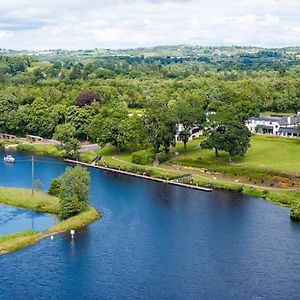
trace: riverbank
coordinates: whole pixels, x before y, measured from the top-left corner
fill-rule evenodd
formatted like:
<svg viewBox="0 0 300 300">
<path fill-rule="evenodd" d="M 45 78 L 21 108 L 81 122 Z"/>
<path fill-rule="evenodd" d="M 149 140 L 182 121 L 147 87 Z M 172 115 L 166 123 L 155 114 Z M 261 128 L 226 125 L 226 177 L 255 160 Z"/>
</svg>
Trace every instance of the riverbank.
<svg viewBox="0 0 300 300">
<path fill-rule="evenodd" d="M 26 231 L 12 234 L 0 237 L 0 255 L 6 254 L 23 248 L 33 244 L 46 237 L 64 232 L 73 229 L 79 228 L 89 224 L 101 217 L 100 213 L 93 207 L 89 206 L 88 208 L 77 215 L 68 219 L 62 221 L 41 233 L 36 231 Z M 41 212 L 57 214 L 58 212 L 59 199 L 44 193 L 35 191 L 34 196 L 31 196 L 31 190 L 4 187 L 0 187 L 0 203 Z"/>
<path fill-rule="evenodd" d="M 117 159 L 116 157 L 110 157 L 104 156 L 97 166 L 91 164 L 75 161 L 67 160 L 68 162 L 79 163 L 83 165 L 113 172 L 162 182 L 168 184 L 174 184 L 190 188 L 198 189 L 202 190 L 206 188 L 211 190 L 212 188 L 242 193 L 246 195 L 262 198 L 281 206 L 290 208 L 300 200 L 300 189 L 293 189 L 258 186 L 251 184 L 235 182 L 231 182 L 225 179 L 217 178 L 211 174 L 207 174 L 200 173 L 192 169 L 187 170 L 183 169 L 171 168 L 166 165 L 160 165 L 159 167 L 136 165 L 126 161 Z M 144 176 L 142 172 L 147 172 L 147 174 L 151 174 L 151 176 Z M 175 181 L 177 177 L 180 182 Z M 192 176 L 185 176 L 189 174 Z"/>
<path fill-rule="evenodd" d="M 122 170 L 118 169 L 111 168 L 99 165 L 89 164 L 84 162 L 67 159 L 65 159 L 66 162 L 75 164 L 79 164 L 88 167 L 96 168 L 104 170 L 121 174 L 131 176 L 142 178 L 144 179 L 156 181 L 164 183 L 171 184 L 183 187 L 201 190 L 207 192 L 213 191 L 212 190 L 212 189 L 208 187 L 204 187 L 195 185 L 187 184 L 169 180 L 161 178 L 151 177 L 143 174 L 139 174 Z"/>
<path fill-rule="evenodd" d="M 175 184 L 190 188 L 209 190 L 213 188 L 238 192 L 248 195 L 259 197 L 285 207 L 291 208 L 300 198 L 300 189 L 297 187 L 299 179 L 299 174 L 286 172 L 295 170 L 294 169 L 299 163 L 295 154 L 299 149 L 299 145 L 297 141 L 279 138 L 259 137 L 252 137 L 253 146 L 249 152 L 244 158 L 237 158 L 237 163 L 227 163 L 226 154 L 222 154 L 220 160 L 216 161 L 213 156 L 213 152 L 209 150 L 204 150 L 199 147 L 199 140 L 190 141 L 185 152 L 183 145 L 179 143 L 173 150 L 178 152 L 171 160 L 157 166 L 149 165 L 139 165 L 132 162 L 132 153 L 119 153 L 111 146 L 105 147 L 99 150 L 82 153 L 80 156 L 80 162 L 93 167 L 90 163 L 99 155 L 103 158 L 96 164 L 101 169 L 171 184 Z M 17 149 L 29 151 L 39 154 L 49 154 L 63 159 L 63 154 L 56 146 L 50 145 L 19 145 Z M 289 155 L 281 154 L 284 159 L 283 164 L 278 164 L 276 157 L 278 156 L 273 154 L 264 159 L 269 167 L 273 166 L 273 169 L 267 169 L 262 167 L 261 153 L 268 152 L 273 153 L 276 149 L 285 150 L 284 144 L 288 146 Z M 278 181 L 279 187 L 273 184 Z M 264 153 L 263 158 L 267 157 Z"/>
</svg>

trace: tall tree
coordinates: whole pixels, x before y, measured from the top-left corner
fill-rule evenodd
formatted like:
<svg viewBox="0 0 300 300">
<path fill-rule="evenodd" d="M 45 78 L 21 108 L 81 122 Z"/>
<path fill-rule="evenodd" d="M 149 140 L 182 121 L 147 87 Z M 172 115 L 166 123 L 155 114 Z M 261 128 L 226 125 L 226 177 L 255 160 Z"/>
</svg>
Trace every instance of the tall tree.
<svg viewBox="0 0 300 300">
<path fill-rule="evenodd" d="M 86 169 L 78 165 L 73 168 L 67 168 L 64 174 L 60 178 L 60 191 L 59 195 L 60 201 L 60 207 L 59 214 L 61 218 L 66 219 L 77 214 L 88 206 L 89 200 L 90 202 L 89 195 L 90 175 Z"/>
<path fill-rule="evenodd" d="M 218 157 L 220 149 L 221 150 L 228 152 L 230 156 L 230 161 L 233 156 L 240 155 L 244 155 L 250 146 L 250 140 L 251 134 L 248 129 L 244 124 L 239 122 L 235 120 L 230 121 L 221 121 L 210 124 L 206 131 L 207 137 L 200 144 L 202 148 L 207 149 L 215 149 L 216 158 Z"/>
<path fill-rule="evenodd" d="M 74 126 L 72 124 L 68 123 L 64 124 L 61 124 L 56 126 L 53 138 L 54 139 L 61 142 L 62 145 L 67 143 L 69 141 L 74 138 L 76 134 L 76 130 Z"/>
<path fill-rule="evenodd" d="M 175 110 L 173 107 L 169 107 L 165 102 L 160 100 L 158 101 L 152 101 L 150 108 L 146 112 L 144 116 L 144 121 L 147 128 L 149 137 L 152 144 L 154 148 L 155 153 L 158 153 L 160 149 L 160 146 L 162 146 L 166 154 L 168 154 L 170 149 L 170 145 L 175 145 L 175 137 L 177 130 L 178 118 Z"/>
</svg>

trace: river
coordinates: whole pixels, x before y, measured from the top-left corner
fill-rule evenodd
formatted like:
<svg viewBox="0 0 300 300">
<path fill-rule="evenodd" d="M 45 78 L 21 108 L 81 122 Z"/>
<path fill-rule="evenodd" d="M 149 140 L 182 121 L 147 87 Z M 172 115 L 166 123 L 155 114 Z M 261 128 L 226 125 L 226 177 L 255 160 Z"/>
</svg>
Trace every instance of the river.
<svg viewBox="0 0 300 300">
<path fill-rule="evenodd" d="M 94 169 L 90 169 L 91 181 L 91 203 L 104 214 L 101 219 L 76 233 L 73 240 L 68 232 L 57 236 L 52 240 L 45 239 L 34 245 L 20 251 L 0 257 L 0 299 L 297 299 L 300 294 L 300 224 L 289 221 L 289 210 L 268 202 L 234 193 L 215 191 L 209 193 L 153 182 Z M 0 185 L 23 187 L 30 187 L 31 167 L 28 154 L 16 153 L 17 162 L 13 165 L 0 164 Z M 67 165 L 50 157 L 41 156 L 37 159 L 35 171 L 36 176 L 44 185 L 42 189 L 46 190 L 51 180 L 63 172 Z"/>
</svg>

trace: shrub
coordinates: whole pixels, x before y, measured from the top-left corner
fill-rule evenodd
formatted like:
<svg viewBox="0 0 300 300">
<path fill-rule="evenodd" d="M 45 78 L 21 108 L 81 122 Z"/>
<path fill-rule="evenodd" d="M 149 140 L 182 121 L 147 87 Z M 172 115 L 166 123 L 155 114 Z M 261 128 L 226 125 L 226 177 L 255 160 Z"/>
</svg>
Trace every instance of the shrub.
<svg viewBox="0 0 300 300">
<path fill-rule="evenodd" d="M 169 153 L 168 155 L 164 152 L 160 152 L 162 153 L 157 154 L 157 158 L 160 164 L 161 163 L 168 161 L 171 157 L 171 156 Z"/>
<path fill-rule="evenodd" d="M 60 178 L 57 178 L 53 179 L 48 190 L 48 194 L 55 196 L 59 196 L 61 184 L 62 184 L 62 180 Z"/>
<path fill-rule="evenodd" d="M 32 145 L 24 144 L 20 144 L 17 146 L 17 150 L 21 151 L 25 151 L 32 152 L 34 151 L 34 146 Z"/>
<path fill-rule="evenodd" d="M 132 153 L 132 163 L 138 164 L 141 165 L 148 165 L 152 164 L 152 163 L 154 159 L 154 153 L 150 151 L 144 150 L 140 150 L 142 151 L 139 151 Z"/>
<path fill-rule="evenodd" d="M 298 200 L 297 200 L 292 203 L 290 213 L 290 217 L 295 220 L 300 221 L 300 201 Z"/>
</svg>

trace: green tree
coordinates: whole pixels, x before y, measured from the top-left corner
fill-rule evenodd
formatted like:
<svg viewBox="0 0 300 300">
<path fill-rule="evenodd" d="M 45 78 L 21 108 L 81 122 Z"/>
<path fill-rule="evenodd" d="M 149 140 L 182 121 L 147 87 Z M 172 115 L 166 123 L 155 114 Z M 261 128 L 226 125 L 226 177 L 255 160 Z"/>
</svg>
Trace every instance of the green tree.
<svg viewBox="0 0 300 300">
<path fill-rule="evenodd" d="M 69 139 L 63 146 L 64 150 L 65 150 L 66 154 L 67 157 L 75 159 L 79 159 L 80 154 L 79 151 L 80 146 L 79 141 L 75 138 L 71 138 L 73 139 Z"/>
<path fill-rule="evenodd" d="M 48 189 L 48 194 L 55 196 L 57 196 L 58 197 L 60 193 L 60 189 L 62 184 L 62 180 L 59 176 L 58 178 L 53 179 Z"/>
<path fill-rule="evenodd" d="M 66 123 L 68 123 L 72 124 L 75 128 L 78 135 L 78 138 L 86 139 L 87 138 L 88 130 L 90 124 L 93 118 L 93 112 L 87 107 L 80 108 L 76 106 L 73 105 L 68 107 L 66 111 L 65 118 Z"/>
<path fill-rule="evenodd" d="M 69 76 L 70 81 L 71 80 L 75 80 L 81 78 L 82 74 L 80 67 L 81 66 L 76 65 L 72 70 Z"/>
<path fill-rule="evenodd" d="M 56 124 L 51 115 L 50 109 L 42 98 L 37 98 L 32 104 L 30 107 L 30 113 L 28 117 L 28 121 L 29 121 L 26 127 L 28 133 L 48 138 L 52 137 Z"/>
<path fill-rule="evenodd" d="M 134 135 L 134 133 L 127 132 L 123 134 L 120 130 L 124 129 L 129 124 L 122 120 L 128 120 L 128 112 L 126 106 L 119 104 L 115 106 L 115 105 L 103 108 L 101 112 L 93 119 L 89 127 L 88 133 L 92 140 L 96 141 L 99 145 L 103 146 L 108 143 L 116 147 L 119 151 L 126 147 L 128 140 L 127 134 L 130 135 L 130 134 Z M 134 126 L 132 123 L 130 127 Z"/>
<path fill-rule="evenodd" d="M 5 132 L 8 131 L 9 125 L 11 121 L 11 114 L 17 111 L 18 105 L 17 97 L 14 94 L 7 91 L 1 91 L 0 96 L 0 130 Z"/>
<path fill-rule="evenodd" d="M 176 104 L 176 108 L 178 116 L 179 123 L 182 124 L 184 129 L 179 134 L 184 144 L 184 149 L 186 152 L 186 146 L 191 134 L 190 133 L 190 132 L 193 128 L 198 127 L 199 129 L 203 127 L 203 125 L 206 120 L 205 114 L 201 104 L 201 102 L 197 101 L 198 100 L 192 98 L 190 101 L 185 101 L 181 100 Z"/>
<path fill-rule="evenodd" d="M 234 120 L 229 121 L 221 121 L 210 124 L 206 131 L 207 137 L 200 144 L 202 148 L 207 149 L 215 149 L 216 158 L 219 154 L 219 151 L 222 150 L 229 153 L 231 161 L 232 156 L 240 155 L 244 155 L 250 146 L 250 140 L 251 134 L 247 128 L 244 124 Z"/>
<path fill-rule="evenodd" d="M 148 135 L 153 146 L 155 154 L 159 152 L 160 146 L 162 146 L 166 154 L 168 154 L 170 149 L 170 145 L 175 145 L 175 137 L 177 130 L 177 126 L 178 120 L 176 112 L 174 108 L 169 106 L 161 101 L 153 101 L 150 108 L 146 112 L 144 119 L 145 124 L 148 131 Z"/>
<path fill-rule="evenodd" d="M 90 176 L 88 170 L 78 165 L 73 168 L 67 168 L 64 174 L 60 177 L 61 183 L 59 196 L 60 200 L 60 205 L 59 214 L 62 219 L 66 219 L 72 216 L 76 215 L 87 207 L 90 200 L 89 195 Z"/>
<path fill-rule="evenodd" d="M 68 142 L 75 137 L 76 133 L 76 129 L 75 128 L 72 124 L 68 123 L 64 123 L 66 124 L 61 124 L 56 126 L 53 138 L 54 139 L 61 142 L 62 145 L 66 144 Z"/>
<path fill-rule="evenodd" d="M 141 118 L 137 116 L 131 116 L 133 117 L 128 117 L 120 121 L 117 126 L 117 137 L 116 137 L 118 148 L 121 150 L 126 150 L 135 151 L 141 149 L 145 146 L 146 142 L 146 129 L 143 122 Z"/>
</svg>

